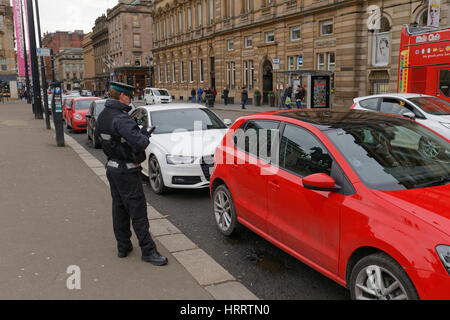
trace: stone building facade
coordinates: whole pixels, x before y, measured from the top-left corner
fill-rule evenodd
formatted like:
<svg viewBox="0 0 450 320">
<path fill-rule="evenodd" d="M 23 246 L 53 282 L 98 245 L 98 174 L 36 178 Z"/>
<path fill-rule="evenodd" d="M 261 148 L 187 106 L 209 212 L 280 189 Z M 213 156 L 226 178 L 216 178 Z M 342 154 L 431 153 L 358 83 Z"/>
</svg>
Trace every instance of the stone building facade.
<svg viewBox="0 0 450 320">
<path fill-rule="evenodd" d="M 423 25 L 427 11 L 427 3 L 422 1 L 398 0 L 365 1 L 355 0 L 173 0 L 156 0 L 153 16 L 153 56 L 155 64 L 155 86 L 168 88 L 177 100 L 182 97 L 185 101 L 193 87 L 215 87 L 220 94 L 225 87 L 230 87 L 230 96 L 236 102 L 240 101 L 242 87 L 248 87 L 250 98 L 257 89 L 266 95 L 271 91 L 276 92 L 280 85 L 299 81 L 306 85 L 305 77 L 306 73 L 325 72 L 331 74 L 331 99 L 333 108 L 349 108 L 354 97 L 375 93 L 396 91 L 400 36 L 402 25 L 418 22 Z M 441 0 L 441 26 L 448 26 L 447 12 L 449 0 Z M 368 22 L 375 12 L 380 28 L 373 32 L 369 30 Z M 382 57 L 377 51 L 380 43 L 386 43 Z"/>
<path fill-rule="evenodd" d="M 48 33 L 44 34 L 42 41 L 42 46 L 45 48 L 53 49 L 54 56 L 62 50 L 70 48 L 81 48 L 84 37 L 84 31 L 80 30 L 73 31 L 75 32 L 57 31 L 52 33 Z M 51 82 L 52 78 L 51 61 L 51 57 L 44 57 L 46 72 L 46 76 L 47 82 Z"/>
<path fill-rule="evenodd" d="M 55 74 L 56 78 L 62 82 L 62 89 L 69 91 L 75 89 L 79 89 L 81 86 L 82 79 L 84 79 L 84 70 L 83 53 L 82 48 L 69 48 L 59 51 L 55 56 Z"/>
<path fill-rule="evenodd" d="M 96 19 L 95 24 L 91 33 L 91 36 L 94 57 L 95 73 L 94 91 L 97 95 L 101 96 L 104 92 L 108 90 L 110 74 L 113 70 L 109 63 L 109 47 L 108 26 L 108 22 L 105 14 Z"/>
<path fill-rule="evenodd" d="M 82 82 L 82 88 L 88 90 L 95 91 L 95 67 L 94 50 L 92 41 L 91 37 L 92 33 L 88 33 L 84 38 L 82 44 L 83 59 L 84 67 L 84 78 Z"/>
<path fill-rule="evenodd" d="M 116 6 L 107 10 L 107 17 L 106 17 L 108 28 L 109 50 L 110 63 L 113 74 L 114 80 L 130 84 L 136 87 L 136 92 L 142 91 L 147 86 L 149 73 L 149 59 L 152 48 L 153 41 L 152 34 L 152 12 L 146 0 L 138 3 L 130 5 L 133 1 L 127 0 L 120 0 Z"/>
<path fill-rule="evenodd" d="M 10 94 L 12 98 L 17 98 L 17 58 L 15 50 L 14 21 L 12 8 L 8 1 L 7 3 L 1 1 L 0 8 L 0 80 L 6 82 L 10 87 Z"/>
</svg>

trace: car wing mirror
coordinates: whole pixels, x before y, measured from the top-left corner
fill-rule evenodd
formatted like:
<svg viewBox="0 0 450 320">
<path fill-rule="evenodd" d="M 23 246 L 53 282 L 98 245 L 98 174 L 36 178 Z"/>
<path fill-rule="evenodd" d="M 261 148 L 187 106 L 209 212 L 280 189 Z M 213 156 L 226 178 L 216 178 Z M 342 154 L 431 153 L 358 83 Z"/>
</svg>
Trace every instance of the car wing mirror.
<svg viewBox="0 0 450 320">
<path fill-rule="evenodd" d="M 303 179 L 303 186 L 307 189 L 318 191 L 333 192 L 339 192 L 341 189 L 341 187 L 337 185 L 334 179 L 328 175 L 323 173 L 318 173 L 320 174 L 315 174 L 308 176 Z"/>
<path fill-rule="evenodd" d="M 412 112 L 406 112 L 402 114 L 402 116 L 410 119 L 415 120 L 416 117 L 414 113 Z"/>
<path fill-rule="evenodd" d="M 232 120 L 230 119 L 224 119 L 224 124 L 228 127 L 230 127 L 232 124 Z"/>
</svg>

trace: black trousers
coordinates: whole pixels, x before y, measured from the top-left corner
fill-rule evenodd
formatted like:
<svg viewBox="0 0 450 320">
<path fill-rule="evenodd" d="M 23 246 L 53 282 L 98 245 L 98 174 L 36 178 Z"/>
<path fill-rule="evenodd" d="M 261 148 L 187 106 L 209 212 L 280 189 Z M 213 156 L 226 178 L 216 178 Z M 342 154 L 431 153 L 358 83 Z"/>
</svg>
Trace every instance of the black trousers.
<svg viewBox="0 0 450 320">
<path fill-rule="evenodd" d="M 134 231 L 139 241 L 143 256 L 148 256 L 152 250 L 157 248 L 149 232 L 149 222 L 147 212 L 147 204 L 144 193 L 141 179 L 140 172 L 120 173 L 107 170 L 107 175 L 110 185 L 112 200 L 112 206 L 113 226 L 114 232 L 118 245 L 119 252 L 126 252 L 128 248 L 132 245 L 130 240 L 132 235 L 130 228 L 130 218 L 132 223 Z"/>
</svg>

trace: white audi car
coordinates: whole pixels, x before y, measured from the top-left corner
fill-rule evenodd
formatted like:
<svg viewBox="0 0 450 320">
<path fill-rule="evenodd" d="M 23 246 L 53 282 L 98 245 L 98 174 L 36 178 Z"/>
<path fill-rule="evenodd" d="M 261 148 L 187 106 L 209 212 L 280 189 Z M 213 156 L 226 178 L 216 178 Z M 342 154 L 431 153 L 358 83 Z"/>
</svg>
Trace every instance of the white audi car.
<svg viewBox="0 0 450 320">
<path fill-rule="evenodd" d="M 199 189 L 208 187 L 214 164 L 214 155 L 216 150 L 226 133 L 231 120 L 227 119 L 223 121 L 213 112 L 204 106 L 193 104 L 172 104 L 167 105 L 143 106 L 136 109 L 131 115 L 136 122 L 142 127 L 156 127 L 150 140 L 150 144 L 146 151 L 147 159 L 142 165 L 142 173 L 149 178 L 151 188 L 157 194 L 163 194 L 168 188 L 181 189 Z"/>
<path fill-rule="evenodd" d="M 400 115 L 415 119 L 419 123 L 435 131 L 450 140 L 450 104 L 446 101 L 436 97 L 419 94 L 381 94 L 371 96 L 361 97 L 354 99 L 354 104 L 351 109 L 355 109 Z"/>
</svg>

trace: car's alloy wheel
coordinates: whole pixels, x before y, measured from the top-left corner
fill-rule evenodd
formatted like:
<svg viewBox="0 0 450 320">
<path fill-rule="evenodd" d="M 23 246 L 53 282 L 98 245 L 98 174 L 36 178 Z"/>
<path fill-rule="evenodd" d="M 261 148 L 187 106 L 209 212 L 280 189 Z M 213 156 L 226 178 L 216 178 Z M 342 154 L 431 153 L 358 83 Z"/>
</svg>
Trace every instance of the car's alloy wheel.
<svg viewBox="0 0 450 320">
<path fill-rule="evenodd" d="M 440 145 L 435 143 L 428 138 L 426 137 L 422 137 L 419 142 L 419 149 L 422 154 L 428 158 L 433 159 L 437 158 L 440 155 L 441 151 L 441 147 Z"/>
<path fill-rule="evenodd" d="M 163 194 L 166 190 L 163 179 L 162 174 L 161 168 L 158 161 L 155 156 L 151 156 L 150 160 L 149 161 L 149 178 L 151 187 L 153 191 L 157 194 Z"/>
<path fill-rule="evenodd" d="M 379 253 L 363 258 L 355 267 L 352 272 L 350 283 L 351 297 L 355 300 L 418 300 L 419 298 L 414 286 L 406 273 L 400 265 L 394 260 L 383 253 Z"/>
<path fill-rule="evenodd" d="M 215 190 L 213 198 L 214 202 L 214 211 L 217 225 L 222 234 L 229 236 L 233 234 L 236 230 L 237 224 L 237 218 L 233 200 L 229 191 L 225 185 L 221 185 Z"/>
</svg>

